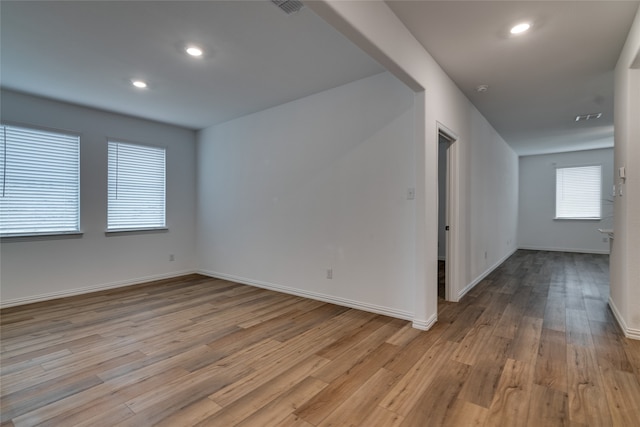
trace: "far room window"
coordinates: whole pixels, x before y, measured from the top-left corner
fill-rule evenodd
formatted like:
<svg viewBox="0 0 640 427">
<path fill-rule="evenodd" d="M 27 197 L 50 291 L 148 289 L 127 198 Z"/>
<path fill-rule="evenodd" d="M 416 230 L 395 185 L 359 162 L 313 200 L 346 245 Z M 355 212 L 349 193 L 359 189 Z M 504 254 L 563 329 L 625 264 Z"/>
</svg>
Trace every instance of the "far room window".
<svg viewBox="0 0 640 427">
<path fill-rule="evenodd" d="M 80 195 L 79 168 L 80 136 L 61 132 L 9 125 L 0 125 L 0 235 L 5 236 L 38 235 L 76 233 L 80 232 Z"/>
<path fill-rule="evenodd" d="M 166 148 L 148 146 L 122 142 L 108 141 L 108 218 L 107 231 L 119 231 L 153 229 L 161 229 L 166 227 L 165 210 L 165 162 Z"/>
<path fill-rule="evenodd" d="M 600 164 L 591 166 L 567 167 L 560 167 L 556 168 L 556 219 L 601 219 L 601 187 L 602 173 Z"/>
</svg>

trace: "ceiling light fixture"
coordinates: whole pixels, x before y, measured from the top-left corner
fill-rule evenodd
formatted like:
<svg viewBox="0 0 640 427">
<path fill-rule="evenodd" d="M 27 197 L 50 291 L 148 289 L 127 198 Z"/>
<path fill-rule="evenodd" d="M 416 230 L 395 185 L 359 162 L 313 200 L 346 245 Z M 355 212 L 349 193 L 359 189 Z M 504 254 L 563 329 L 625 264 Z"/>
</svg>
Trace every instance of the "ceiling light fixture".
<svg viewBox="0 0 640 427">
<path fill-rule="evenodd" d="M 475 90 L 477 91 L 475 92 L 481 93 L 486 92 L 488 90 L 489 86 L 485 84 L 484 84 L 477 86 Z"/>
<path fill-rule="evenodd" d="M 141 80 L 132 80 L 132 85 L 140 89 L 147 88 L 147 83 Z"/>
<path fill-rule="evenodd" d="M 191 45 L 191 46 L 186 47 L 185 52 L 191 56 L 196 57 L 201 57 L 203 54 L 203 50 L 200 48 L 196 46 Z"/>
<path fill-rule="evenodd" d="M 525 32 L 529 30 L 531 26 L 529 23 L 521 23 L 516 25 L 511 28 L 510 33 L 515 35 L 524 33 Z"/>
</svg>

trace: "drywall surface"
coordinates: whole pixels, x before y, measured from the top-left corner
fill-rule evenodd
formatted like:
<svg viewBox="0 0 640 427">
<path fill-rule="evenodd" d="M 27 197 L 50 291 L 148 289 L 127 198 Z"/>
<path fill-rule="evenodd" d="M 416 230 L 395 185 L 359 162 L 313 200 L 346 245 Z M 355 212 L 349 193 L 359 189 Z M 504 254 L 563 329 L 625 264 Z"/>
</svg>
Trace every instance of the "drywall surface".
<svg viewBox="0 0 640 427">
<path fill-rule="evenodd" d="M 413 311 L 415 200 L 407 200 L 407 191 L 415 183 L 413 137 L 413 93 L 390 74 L 384 73 L 203 130 L 198 135 L 198 231 L 199 267 L 204 273 L 380 312 L 409 319 Z M 327 278 L 327 269 L 332 269 L 332 279 Z"/>
<path fill-rule="evenodd" d="M 609 253 L 609 241 L 607 236 L 599 233 L 598 229 L 613 229 L 613 198 L 612 194 L 613 178 L 613 148 L 601 149 L 542 155 L 520 157 L 518 246 L 527 249 L 595 253 Z M 555 176 L 557 167 L 587 166 L 588 165 L 602 165 L 602 220 L 555 220 L 556 181 Z"/>
<path fill-rule="evenodd" d="M 615 102 L 614 106 L 615 118 L 614 172 L 618 194 L 615 198 L 614 207 L 614 228 L 615 236 L 611 248 L 611 288 L 610 304 L 626 335 L 640 340 L 640 256 L 640 143 L 640 122 L 638 118 L 640 114 L 640 11 L 639 9 L 615 70 Z M 618 174 L 621 167 L 625 168 L 626 178 L 622 179 Z"/>
<path fill-rule="evenodd" d="M 4 306 L 75 294 L 191 272 L 195 270 L 195 135 L 193 131 L 125 116 L 35 97 L 10 91 L 2 91 L 2 122 L 71 131 L 80 134 L 81 204 L 81 224 L 82 236 L 66 237 L 4 238 L 0 244 L 1 266 L 1 301 Z M 168 228 L 167 232 L 105 234 L 107 205 L 107 138 L 167 147 L 166 211 Z M 169 254 L 174 254 L 175 261 L 169 261 Z"/>
</svg>

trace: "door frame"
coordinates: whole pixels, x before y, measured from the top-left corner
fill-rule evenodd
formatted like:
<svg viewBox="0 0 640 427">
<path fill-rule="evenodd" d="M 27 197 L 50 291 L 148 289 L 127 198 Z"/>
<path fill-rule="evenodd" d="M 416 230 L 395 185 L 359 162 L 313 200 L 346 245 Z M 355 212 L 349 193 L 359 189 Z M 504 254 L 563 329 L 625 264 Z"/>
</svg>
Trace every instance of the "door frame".
<svg viewBox="0 0 640 427">
<path fill-rule="evenodd" d="M 446 246 L 445 259 L 445 300 L 455 302 L 459 301 L 458 278 L 458 253 L 459 217 L 459 139 L 456 133 L 441 123 L 437 121 L 437 143 L 440 144 L 440 136 L 448 141 L 446 161 L 446 192 L 445 225 L 449 225 L 449 229 L 445 234 L 446 238 L 445 242 Z"/>
</svg>

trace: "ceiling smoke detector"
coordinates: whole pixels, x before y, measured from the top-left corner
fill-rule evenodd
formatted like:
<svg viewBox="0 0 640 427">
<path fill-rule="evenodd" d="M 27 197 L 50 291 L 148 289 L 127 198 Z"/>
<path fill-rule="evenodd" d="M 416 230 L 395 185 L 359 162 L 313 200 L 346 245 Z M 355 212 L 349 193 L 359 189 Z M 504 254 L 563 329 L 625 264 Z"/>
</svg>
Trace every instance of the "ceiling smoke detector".
<svg viewBox="0 0 640 427">
<path fill-rule="evenodd" d="M 303 7 L 303 3 L 298 0 L 270 0 L 274 4 L 288 15 L 296 13 Z"/>
<path fill-rule="evenodd" d="M 475 88 L 476 92 L 481 93 L 486 92 L 488 90 L 489 86 L 485 84 L 481 84 L 483 85 L 480 85 Z"/>
<path fill-rule="evenodd" d="M 583 121 L 593 120 L 601 118 L 602 114 L 603 113 L 593 113 L 591 114 L 579 115 L 575 117 L 575 120 L 576 122 Z"/>
</svg>

